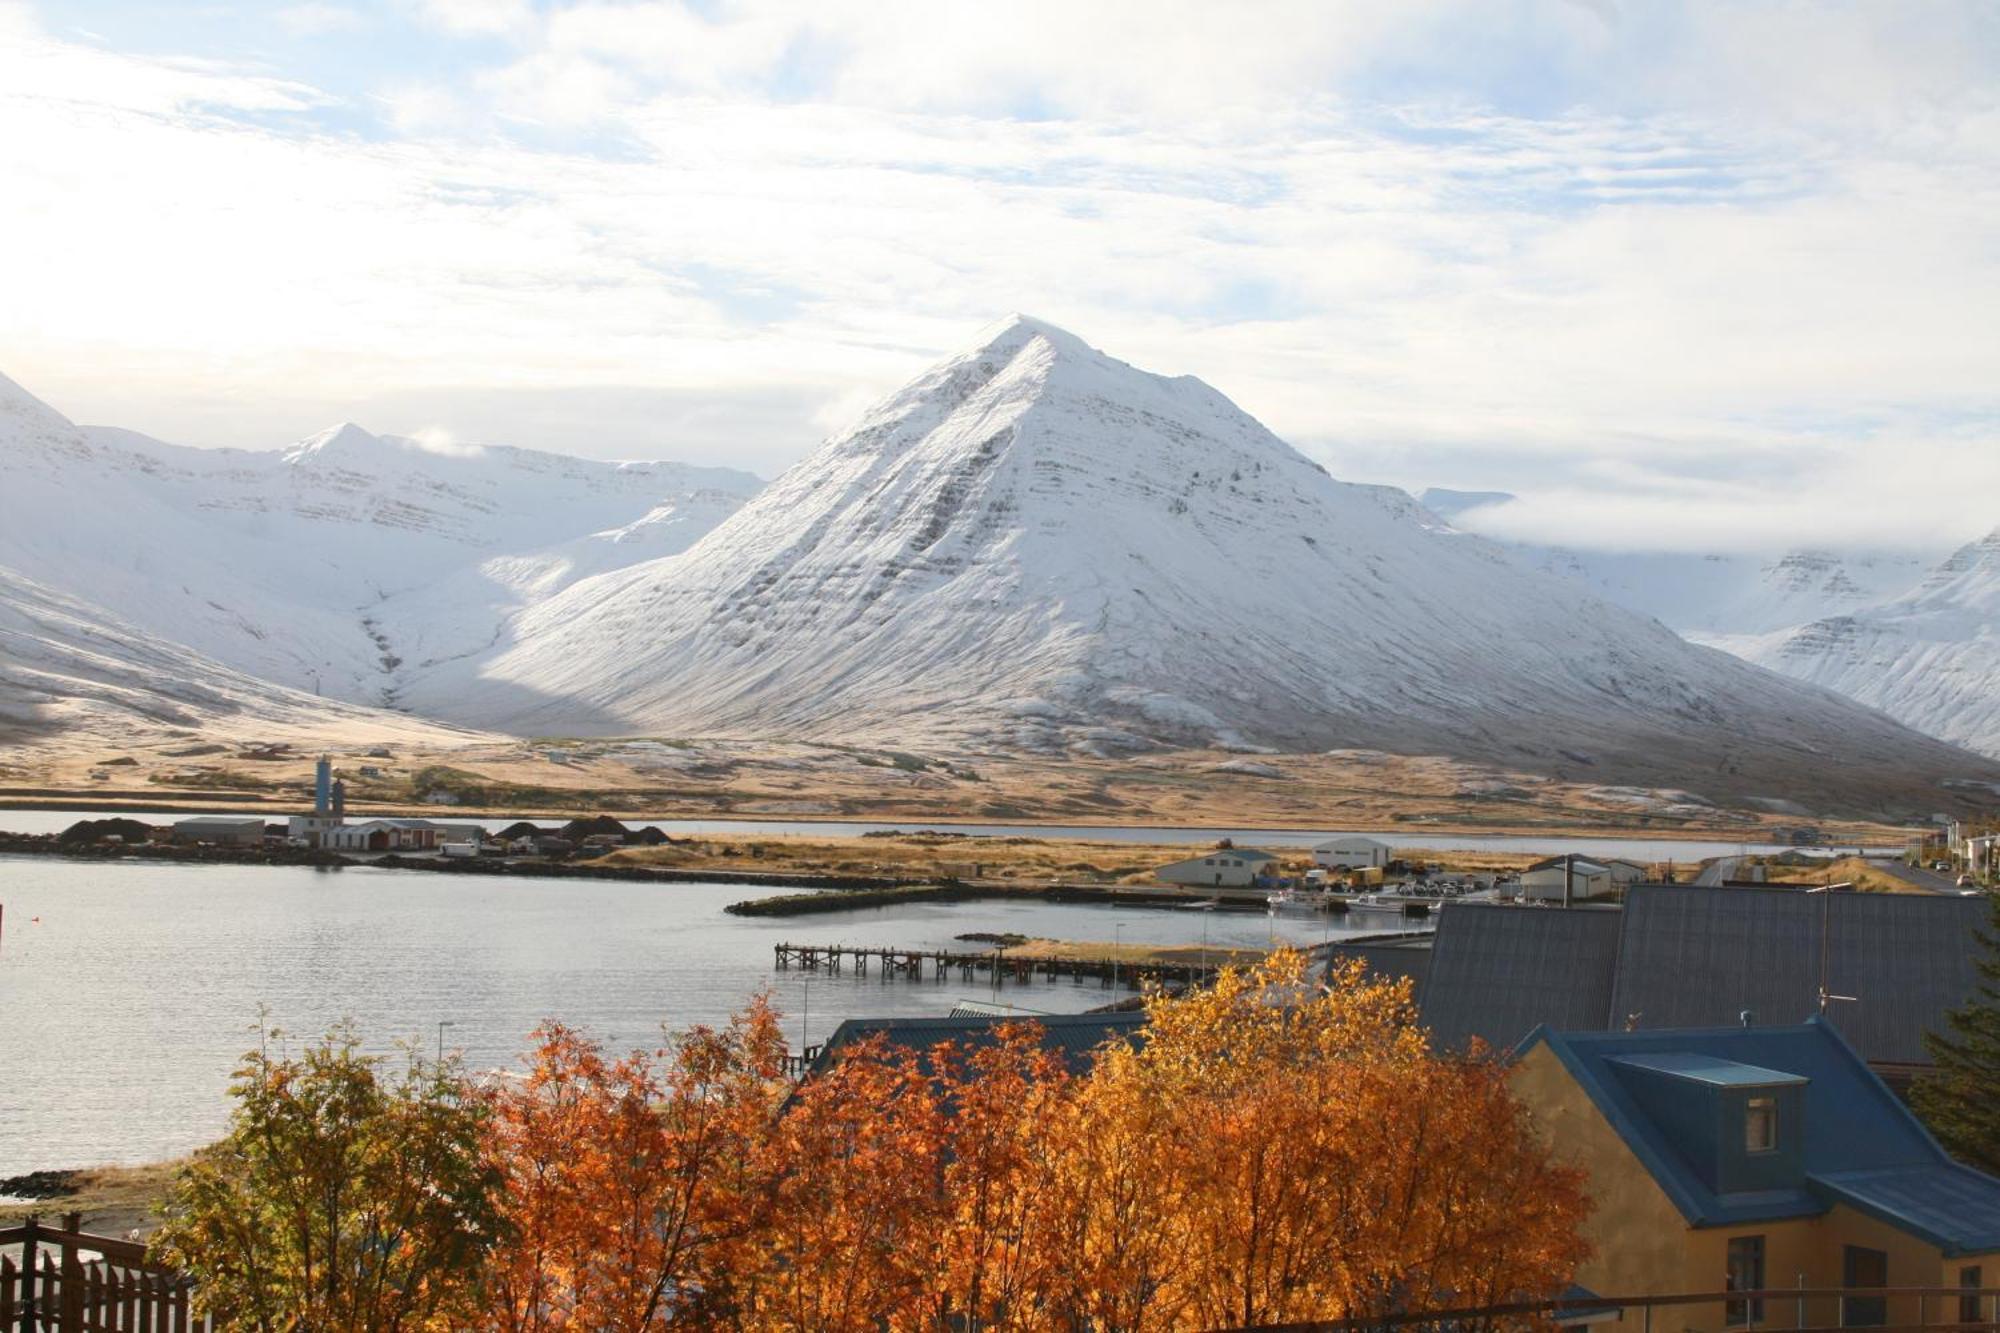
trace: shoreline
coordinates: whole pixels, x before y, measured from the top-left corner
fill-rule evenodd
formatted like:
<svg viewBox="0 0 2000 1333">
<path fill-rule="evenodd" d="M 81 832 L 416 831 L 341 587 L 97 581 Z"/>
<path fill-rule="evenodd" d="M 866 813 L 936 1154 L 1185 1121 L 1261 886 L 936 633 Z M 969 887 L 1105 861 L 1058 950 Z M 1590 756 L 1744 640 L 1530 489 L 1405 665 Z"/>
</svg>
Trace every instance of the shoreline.
<svg viewBox="0 0 2000 1333">
<path fill-rule="evenodd" d="M 1127 830 L 1144 833 L 1370 834 L 1390 840 L 1396 835 L 1589 841 L 1732 842 L 1783 845 L 1769 827 L 1731 823 L 1701 827 L 1686 825 L 1482 823 L 1436 817 L 1309 824 L 1248 821 L 1232 823 L 1181 822 L 1167 823 L 1081 817 L 1064 821 L 1027 817 L 1004 820 L 888 814 L 722 813 L 652 808 L 590 810 L 628 823 L 679 822 L 740 825 L 747 837 L 760 826 L 778 823 L 817 826 L 874 825 L 906 831 L 1008 828 L 1051 830 Z M 298 801 L 270 801 L 259 794 L 239 792 L 148 794 L 117 798 L 97 790 L 72 796 L 50 791 L 0 788 L 0 812 L 75 812 L 81 815 L 131 813 L 194 815 L 213 810 L 280 818 L 301 812 Z M 580 817 L 579 807 L 535 808 L 350 803 L 351 818 L 402 818 L 559 821 Z M 1877 831 L 1866 837 L 1829 836 L 1825 842 L 1806 846 L 1888 845 L 1918 831 L 1912 827 L 1831 821 L 1837 833 L 1867 826 Z"/>
</svg>

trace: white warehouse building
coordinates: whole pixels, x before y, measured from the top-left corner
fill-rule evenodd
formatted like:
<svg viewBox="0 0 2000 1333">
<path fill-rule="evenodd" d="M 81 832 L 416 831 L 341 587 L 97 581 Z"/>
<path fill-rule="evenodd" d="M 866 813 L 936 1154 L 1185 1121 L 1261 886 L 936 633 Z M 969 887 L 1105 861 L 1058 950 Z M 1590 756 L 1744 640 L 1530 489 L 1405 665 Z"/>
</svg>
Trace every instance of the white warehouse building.
<svg viewBox="0 0 2000 1333">
<path fill-rule="evenodd" d="M 1161 867 L 1155 872 L 1158 879 L 1165 883 L 1201 887 L 1249 887 L 1257 876 L 1273 870 L 1279 858 L 1271 853 L 1254 849 L 1218 849 L 1218 850 Z"/>
<path fill-rule="evenodd" d="M 1312 848 L 1315 864 L 1322 868 L 1335 869 L 1377 868 L 1386 866 L 1392 857 L 1393 849 L 1388 843 L 1362 835 L 1342 835 Z"/>
</svg>

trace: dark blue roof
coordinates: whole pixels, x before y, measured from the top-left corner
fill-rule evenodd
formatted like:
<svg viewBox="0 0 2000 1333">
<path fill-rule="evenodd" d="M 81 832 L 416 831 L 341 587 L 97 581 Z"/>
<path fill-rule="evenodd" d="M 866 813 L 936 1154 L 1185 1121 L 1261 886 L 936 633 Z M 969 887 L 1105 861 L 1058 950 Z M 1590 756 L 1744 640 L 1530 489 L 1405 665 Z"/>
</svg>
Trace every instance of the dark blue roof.
<svg viewBox="0 0 2000 1333">
<path fill-rule="evenodd" d="M 1440 1051 L 1462 1052 L 1476 1038 L 1495 1050 L 1510 1050 L 1539 1024 L 1565 1031 L 1607 1027 L 1625 916 L 1614 907 L 1536 908 L 1454 901 L 1442 910 L 1436 931 L 1432 959 L 1417 994 L 1422 1020 Z"/>
<path fill-rule="evenodd" d="M 1799 1026 L 1561 1033 L 1539 1028 L 1520 1049 L 1546 1043 L 1693 1226 L 1717 1226 L 1821 1214 L 1840 1201 L 1934 1243 L 1950 1255 L 2000 1250 L 2000 1181 L 1954 1162 L 1830 1024 L 1816 1018 Z M 1747 1089 L 1758 1085 L 1754 1076 L 1773 1073 L 1804 1080 L 1804 1135 L 1800 1178 L 1777 1188 L 1718 1192 L 1698 1162 L 1703 1148 L 1636 1080 L 1676 1066 L 1718 1072 L 1717 1086 Z"/>
<path fill-rule="evenodd" d="M 1946 1013 L 1966 1002 L 1976 988 L 1988 907 L 1983 897 L 1912 894 L 1807 894 L 1795 889 L 1633 885 L 1623 907 L 1559 908 L 1452 902 L 1442 912 L 1427 962 L 1403 951 L 1364 954 L 1372 971 L 1414 977 L 1423 1021 L 1441 1050 L 1463 1050 L 1475 1036 L 1496 1049 L 1510 1049 L 1539 1024 L 1560 1031 L 1639 1028 L 1681 1029 L 1730 1025 L 1747 1009 L 1761 1025 L 1794 1024 L 1816 1015 L 1824 940 L 1827 990 L 1855 1000 L 1834 1002 L 1826 1016 L 1869 1062 L 1885 1068 L 1929 1065 L 1925 1033 L 1944 1030 Z"/>
<path fill-rule="evenodd" d="M 842 1048 L 879 1035 L 887 1045 L 927 1052 L 940 1043 L 952 1042 L 962 1047 L 990 1042 L 996 1029 L 1006 1024 L 1031 1025 L 1039 1034 L 1042 1047 L 1060 1054 L 1072 1071 L 1085 1072 L 1098 1048 L 1111 1039 L 1131 1036 L 1141 1031 L 1147 1018 L 1143 1009 L 1078 1014 L 1018 1015 L 968 1015 L 928 1018 L 844 1019 L 825 1043 L 815 1069 L 820 1068 Z"/>
</svg>

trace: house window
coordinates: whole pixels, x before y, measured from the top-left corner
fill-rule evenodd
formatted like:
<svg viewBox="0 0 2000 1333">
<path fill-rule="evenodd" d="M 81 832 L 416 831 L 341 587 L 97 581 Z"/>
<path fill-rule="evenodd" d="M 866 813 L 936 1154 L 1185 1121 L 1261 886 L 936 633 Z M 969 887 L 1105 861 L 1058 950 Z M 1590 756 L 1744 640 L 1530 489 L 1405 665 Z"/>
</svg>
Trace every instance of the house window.
<svg viewBox="0 0 2000 1333">
<path fill-rule="evenodd" d="M 1778 1114 L 1776 1098 L 1767 1096 L 1753 1096 L 1747 1100 L 1745 1115 L 1745 1151 L 1750 1154 L 1764 1154 L 1776 1151 L 1778 1146 Z"/>
<path fill-rule="evenodd" d="M 1728 1242 L 1726 1288 L 1730 1291 L 1762 1291 L 1765 1286 L 1765 1238 L 1761 1235 L 1732 1237 Z M 1746 1326 L 1761 1322 L 1764 1317 L 1764 1304 L 1761 1298 L 1728 1302 L 1725 1321 L 1731 1326 Z"/>
<path fill-rule="evenodd" d="M 1851 1290 L 1881 1289 L 1888 1285 L 1888 1257 L 1885 1251 L 1855 1246 L 1845 1246 L 1843 1257 L 1843 1286 Z M 1888 1305 L 1885 1297 L 1877 1296 L 1848 1296 L 1843 1299 L 1843 1326 L 1852 1327 L 1885 1325 Z"/>
<path fill-rule="evenodd" d="M 1982 1298 L 1975 1293 L 1983 1286 L 1983 1275 L 1981 1266 L 1967 1266 L 1961 1268 L 1959 1274 L 1959 1287 L 1971 1290 L 1974 1294 L 1960 1296 L 1958 1322 L 1966 1324 L 1982 1322 Z"/>
</svg>

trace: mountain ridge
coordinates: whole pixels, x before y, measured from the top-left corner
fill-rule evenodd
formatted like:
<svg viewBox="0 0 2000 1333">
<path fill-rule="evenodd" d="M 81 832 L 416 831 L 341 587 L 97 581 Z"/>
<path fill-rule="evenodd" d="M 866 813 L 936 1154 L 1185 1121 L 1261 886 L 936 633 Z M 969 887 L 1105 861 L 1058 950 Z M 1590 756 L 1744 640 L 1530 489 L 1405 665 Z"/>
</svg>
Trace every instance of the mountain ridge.
<svg viewBox="0 0 2000 1333">
<path fill-rule="evenodd" d="M 1038 320 L 1013 319 L 891 394 L 670 563 L 648 562 L 582 581 L 523 612 L 491 654 L 418 682 L 411 705 L 477 724 L 556 734 L 753 734 L 1104 754 L 1207 742 L 1245 749 L 1373 748 L 1647 778 L 1696 775 L 1737 795 L 1799 778 L 1876 744 L 1898 776 L 1849 788 L 1919 787 L 1983 763 L 1819 690 L 1794 684 L 1678 638 L 1451 526 L 1399 490 L 1337 482 L 1200 380 L 1143 373 Z"/>
</svg>

